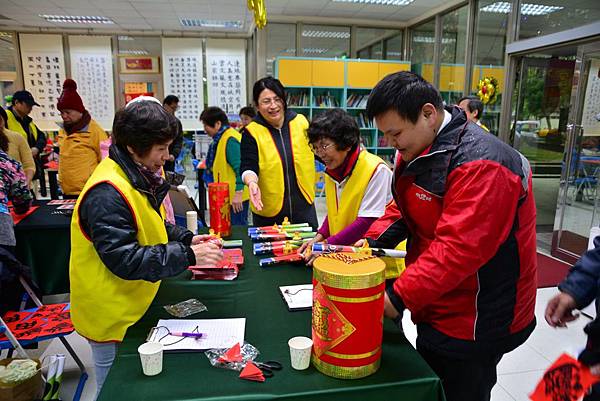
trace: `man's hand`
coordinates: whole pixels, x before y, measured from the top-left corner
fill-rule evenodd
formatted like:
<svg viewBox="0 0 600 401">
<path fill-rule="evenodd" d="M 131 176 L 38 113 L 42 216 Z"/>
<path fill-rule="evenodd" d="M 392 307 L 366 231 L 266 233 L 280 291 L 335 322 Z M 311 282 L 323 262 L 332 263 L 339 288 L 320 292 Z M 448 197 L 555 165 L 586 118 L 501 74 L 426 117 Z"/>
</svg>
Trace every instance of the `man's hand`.
<svg viewBox="0 0 600 401">
<path fill-rule="evenodd" d="M 576 301 L 572 296 L 564 292 L 562 292 L 550 299 L 546 307 L 545 315 L 545 319 L 550 326 L 555 327 L 566 327 L 566 323 L 576 320 L 580 315 L 572 313 L 576 306 Z"/>
<path fill-rule="evenodd" d="M 191 247 L 194 252 L 196 259 L 196 265 L 205 264 L 214 265 L 220 261 L 223 257 L 223 253 L 221 249 L 217 246 L 209 242 L 196 245 L 192 245 Z"/>
<path fill-rule="evenodd" d="M 222 240 L 206 234 L 200 234 L 202 235 L 197 235 L 193 236 L 192 240 L 191 245 L 196 245 L 204 243 L 210 240 L 210 241 L 216 245 L 217 240 L 221 243 L 221 248 L 222 246 Z"/>
<path fill-rule="evenodd" d="M 249 190 L 250 200 L 257 211 L 261 211 L 263 207 L 263 204 L 261 198 L 261 192 L 259 187 L 256 181 L 251 181 L 248 185 Z"/>
<path fill-rule="evenodd" d="M 232 200 L 232 208 L 234 212 L 234 213 L 238 213 L 242 211 L 243 209 L 243 200 L 242 202 L 243 191 L 236 191 Z"/>
<path fill-rule="evenodd" d="M 384 313 L 385 317 L 392 319 L 396 319 L 399 315 L 399 313 L 390 300 L 387 294 L 388 293 L 384 293 Z"/>
</svg>

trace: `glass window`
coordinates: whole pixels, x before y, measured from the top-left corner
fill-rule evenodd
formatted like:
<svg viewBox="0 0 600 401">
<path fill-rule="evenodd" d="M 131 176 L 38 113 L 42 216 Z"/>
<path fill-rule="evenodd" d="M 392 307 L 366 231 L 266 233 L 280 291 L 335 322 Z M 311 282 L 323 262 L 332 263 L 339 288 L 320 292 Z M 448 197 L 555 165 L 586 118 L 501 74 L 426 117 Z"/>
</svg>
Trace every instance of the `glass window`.
<svg viewBox="0 0 600 401">
<path fill-rule="evenodd" d="M 466 44 L 466 33 L 468 13 L 468 6 L 465 6 L 448 13 L 442 16 L 442 31 L 440 81 L 439 88 L 444 99 L 449 104 L 455 103 L 462 95 L 464 88 L 465 65 L 464 67 Z"/>
<path fill-rule="evenodd" d="M 372 53 L 371 51 L 372 57 L 373 59 L 377 59 L 379 60 L 383 59 L 383 49 L 382 42 L 378 42 L 372 46 Z"/>
<path fill-rule="evenodd" d="M 138 56 L 144 56 L 161 57 L 162 50 L 161 39 L 158 37 L 135 37 L 122 35 L 118 37 L 118 49 L 119 55 Z"/>
<path fill-rule="evenodd" d="M 403 34 L 399 32 L 399 34 L 385 40 L 385 48 L 386 50 L 385 59 L 390 60 L 402 60 L 402 50 Z"/>
<path fill-rule="evenodd" d="M 267 75 L 274 76 L 274 63 L 276 58 L 280 56 L 296 56 L 296 24 L 268 23 L 266 29 L 267 27 L 266 59 L 267 63 L 266 67 Z"/>
<path fill-rule="evenodd" d="M 350 27 L 315 25 L 303 25 L 303 29 L 301 35 L 301 50 L 299 53 L 300 56 L 309 57 L 321 57 L 328 58 L 348 56 L 350 52 Z"/>
<path fill-rule="evenodd" d="M 385 39 L 400 32 L 397 30 L 391 29 L 369 28 L 356 28 L 356 38 L 357 58 L 385 59 L 382 50 L 382 44 Z M 401 45 L 401 38 L 400 40 L 400 47 Z"/>
<path fill-rule="evenodd" d="M 600 1 L 594 0 L 560 1 L 556 0 L 537 0 L 534 2 L 525 2 L 521 6 L 521 15 L 519 31 L 519 38 L 520 40 L 566 30 L 597 22 L 600 18 Z M 507 9 L 500 9 L 495 12 L 507 13 Z"/>
<path fill-rule="evenodd" d="M 4 104 L 4 96 L 12 94 L 16 90 L 15 85 L 16 77 L 15 50 L 13 42 L 13 34 L 9 32 L 0 32 L 0 103 Z"/>
<path fill-rule="evenodd" d="M 480 0 L 479 7 L 475 38 L 476 46 L 471 87 L 471 94 L 476 95 L 478 92 L 478 87 L 479 81 L 487 77 L 496 83 L 497 95 L 495 99 L 484 106 L 484 111 L 482 117 L 481 122 L 487 126 L 493 134 L 498 135 L 498 129 L 501 106 L 504 75 L 504 60 L 506 41 L 506 28 L 508 24 L 508 13 L 501 13 L 488 11 L 490 6 L 496 3 L 495 0 Z"/>
<path fill-rule="evenodd" d="M 410 52 L 411 70 L 430 82 L 433 82 L 433 64 L 434 54 L 435 32 L 435 20 L 433 19 L 420 25 L 416 26 L 411 29 L 411 47 Z"/>
<path fill-rule="evenodd" d="M 358 51 L 357 54 L 357 58 L 364 59 L 370 59 L 370 48 L 365 48 L 363 49 Z"/>
</svg>

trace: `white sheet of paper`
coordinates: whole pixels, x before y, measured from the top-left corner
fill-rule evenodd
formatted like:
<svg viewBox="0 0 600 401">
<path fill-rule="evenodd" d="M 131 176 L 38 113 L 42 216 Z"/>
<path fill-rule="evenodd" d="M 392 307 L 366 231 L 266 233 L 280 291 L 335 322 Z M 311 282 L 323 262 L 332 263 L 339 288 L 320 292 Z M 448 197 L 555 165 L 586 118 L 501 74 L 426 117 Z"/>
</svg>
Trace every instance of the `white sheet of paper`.
<svg viewBox="0 0 600 401">
<path fill-rule="evenodd" d="M 168 335 L 165 329 L 156 329 L 148 341 L 157 341 L 162 343 L 165 351 L 186 350 L 203 350 L 215 348 L 229 348 L 238 343 L 244 343 L 245 326 L 246 318 L 233 318 L 231 319 L 162 319 L 158 321 L 157 327 L 164 327 L 168 328 L 169 332 L 191 332 L 206 333 L 205 338 L 183 337 Z"/>
<path fill-rule="evenodd" d="M 278 288 L 279 289 L 290 310 L 297 309 L 308 309 L 312 307 L 312 292 L 313 288 L 312 284 L 305 284 L 301 285 L 284 286 Z"/>
</svg>

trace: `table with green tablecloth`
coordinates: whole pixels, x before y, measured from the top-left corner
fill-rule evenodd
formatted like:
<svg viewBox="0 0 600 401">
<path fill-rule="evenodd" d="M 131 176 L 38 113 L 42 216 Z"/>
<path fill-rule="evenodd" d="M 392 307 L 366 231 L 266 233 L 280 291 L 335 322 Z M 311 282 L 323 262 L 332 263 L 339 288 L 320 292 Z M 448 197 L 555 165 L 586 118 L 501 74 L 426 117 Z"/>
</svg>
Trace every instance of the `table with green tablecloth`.
<svg viewBox="0 0 600 401">
<path fill-rule="evenodd" d="M 69 293 L 70 226 L 71 216 L 70 210 L 61 210 L 57 208 L 61 205 L 48 205 L 46 201 L 36 201 L 35 205 L 40 207 L 14 226 L 17 243 L 16 252 L 20 261 L 32 269 L 34 281 L 41 290 L 43 295 Z"/>
<path fill-rule="evenodd" d="M 234 228 L 234 238 L 243 238 L 245 263 L 236 281 L 201 281 L 167 280 L 163 282 L 153 303 L 142 319 L 129 329 L 100 395 L 99 401 L 136 400 L 266 400 L 275 399 L 369 401 L 388 400 L 432 401 L 444 399 L 441 382 L 392 322 L 386 321 L 381 366 L 377 373 L 365 378 L 356 380 L 342 380 L 325 376 L 312 367 L 302 372 L 291 369 L 287 340 L 295 336 L 311 336 L 311 311 L 288 312 L 277 286 L 311 283 L 311 269 L 303 265 L 278 265 L 261 269 L 252 253 L 252 243 L 241 228 Z M 193 319 L 228 318 L 246 317 L 245 340 L 260 350 L 259 361 L 278 360 L 285 367 L 263 383 L 238 379 L 239 372 L 212 367 L 203 352 L 164 353 L 162 374 L 147 378 L 142 372 L 137 347 L 144 342 L 149 331 L 161 319 L 173 318 L 161 306 L 182 301 L 190 298 L 197 298 L 207 306 L 208 310 L 188 317 Z"/>
</svg>

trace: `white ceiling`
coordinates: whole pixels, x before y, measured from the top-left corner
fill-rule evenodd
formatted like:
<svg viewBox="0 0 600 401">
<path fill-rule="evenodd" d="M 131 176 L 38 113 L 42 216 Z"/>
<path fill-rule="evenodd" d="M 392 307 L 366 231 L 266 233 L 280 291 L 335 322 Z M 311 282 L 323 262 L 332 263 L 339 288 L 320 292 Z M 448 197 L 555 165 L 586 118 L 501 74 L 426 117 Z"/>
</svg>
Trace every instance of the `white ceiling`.
<svg viewBox="0 0 600 401">
<path fill-rule="evenodd" d="M 183 17 L 187 18 L 211 20 L 238 20 L 243 22 L 243 27 L 238 32 L 248 31 L 252 23 L 253 15 L 247 8 L 247 0 L 55 0 L 0 0 L 0 14 L 9 19 L 0 21 L 0 26 L 13 27 L 89 28 L 102 31 L 150 30 L 155 31 L 167 30 L 188 31 L 203 31 L 207 28 L 188 28 L 181 26 L 179 19 Z M 416 0 L 408 6 L 393 6 L 338 3 L 328 0 L 265 0 L 269 20 L 288 19 L 306 19 L 301 17 L 330 18 L 338 20 L 347 20 L 349 24 L 359 20 L 370 20 L 379 22 L 388 21 L 392 24 L 404 23 L 433 9 L 449 3 L 448 0 Z M 47 22 L 38 14 L 84 16 L 104 16 L 113 20 L 116 24 L 76 24 Z M 211 28 L 210 31 L 237 32 L 234 28 L 228 30 Z"/>
</svg>

